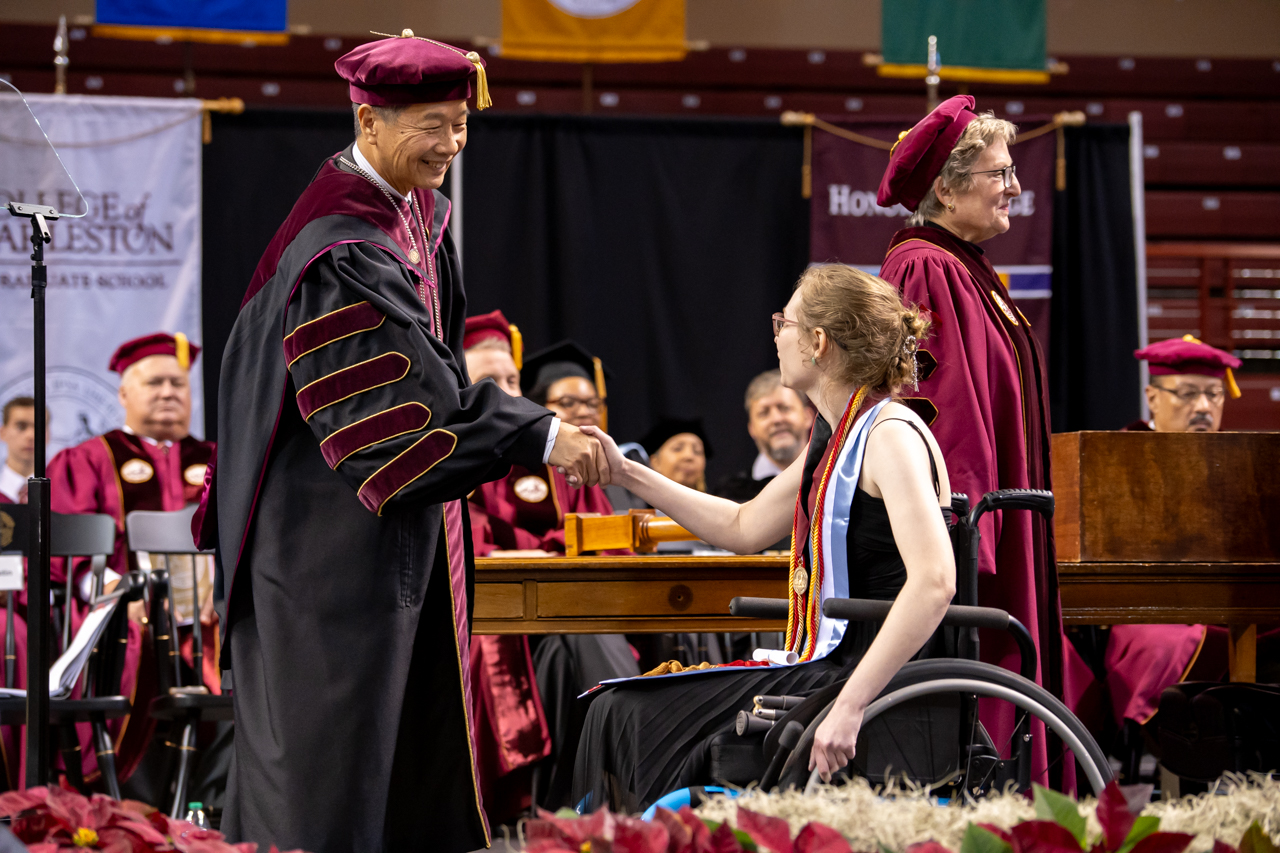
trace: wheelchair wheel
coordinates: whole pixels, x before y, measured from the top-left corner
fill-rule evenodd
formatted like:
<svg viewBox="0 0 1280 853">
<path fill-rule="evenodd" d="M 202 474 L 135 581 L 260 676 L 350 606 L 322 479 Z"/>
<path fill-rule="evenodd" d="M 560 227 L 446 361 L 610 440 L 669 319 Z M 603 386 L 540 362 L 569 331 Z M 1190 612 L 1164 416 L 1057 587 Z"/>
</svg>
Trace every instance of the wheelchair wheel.
<svg viewBox="0 0 1280 853">
<path fill-rule="evenodd" d="M 1017 709 L 1015 734 L 1026 731 L 1031 716 L 1037 718 L 1071 750 L 1096 796 L 1114 776 L 1102 750 L 1081 722 L 1061 702 L 1037 684 L 1000 667 L 982 662 L 953 659 L 913 661 L 904 666 L 866 711 L 854 761 L 849 769 L 876 781 L 877 775 L 867 769 L 891 765 L 892 774 L 932 785 L 949 777 L 946 787 L 954 793 L 979 794 L 1011 778 L 1016 780 L 1017 750 L 1013 743 L 994 744 L 977 719 L 977 697 L 990 697 L 1010 703 Z M 797 787 L 807 779 L 806 791 L 811 791 L 819 781 L 818 773 L 806 770 L 815 732 L 830 709 L 830 705 L 812 720 L 782 772 L 781 787 Z M 879 748 L 881 763 L 872 754 Z"/>
</svg>

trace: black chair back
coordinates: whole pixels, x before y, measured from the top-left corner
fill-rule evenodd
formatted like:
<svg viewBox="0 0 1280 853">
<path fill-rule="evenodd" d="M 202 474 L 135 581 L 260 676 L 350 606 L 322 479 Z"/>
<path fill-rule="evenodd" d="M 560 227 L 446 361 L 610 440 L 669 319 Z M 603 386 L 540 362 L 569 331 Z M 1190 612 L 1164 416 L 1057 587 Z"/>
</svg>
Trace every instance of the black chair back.
<svg viewBox="0 0 1280 853">
<path fill-rule="evenodd" d="M 153 637 L 156 657 L 159 664 L 159 688 L 162 695 L 172 687 L 183 687 L 181 657 L 178 653 L 177 612 L 171 576 L 167 566 L 159 567 L 151 559 L 151 555 L 196 555 L 213 553 L 195 547 L 191 530 L 191 521 L 197 507 L 193 505 L 176 512 L 134 511 L 126 515 L 126 533 L 129 548 L 139 554 L 139 564 L 149 565 L 152 594 L 151 618 L 154 629 Z M 200 685 L 203 668 L 202 631 L 198 610 L 199 594 L 199 569 L 194 559 L 192 565 L 193 602 L 196 606 L 193 622 L 193 664 L 196 686 Z M 170 658 L 173 662 L 172 672 L 162 663 Z M 168 598 L 168 613 L 164 611 L 163 601 Z M 158 630 L 162 625 L 167 627 L 167 631 Z"/>
</svg>

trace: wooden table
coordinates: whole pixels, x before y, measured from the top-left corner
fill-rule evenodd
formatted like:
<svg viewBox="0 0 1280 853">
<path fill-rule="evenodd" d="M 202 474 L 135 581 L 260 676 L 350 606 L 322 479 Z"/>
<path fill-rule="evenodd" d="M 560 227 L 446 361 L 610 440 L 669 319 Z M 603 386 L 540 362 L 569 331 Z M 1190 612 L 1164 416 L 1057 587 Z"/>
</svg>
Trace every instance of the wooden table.
<svg viewBox="0 0 1280 853">
<path fill-rule="evenodd" d="M 740 632 L 785 630 L 785 621 L 749 619 L 729 616 L 729 603 L 734 596 L 786 597 L 788 560 L 785 556 L 698 556 L 662 554 L 645 556 L 583 556 L 572 558 L 477 558 L 473 634 Z"/>
<path fill-rule="evenodd" d="M 1200 624 L 1225 625 L 1229 630 L 1231 681 L 1256 681 L 1256 626 L 1280 622 L 1280 563 L 1101 563 L 1058 563 L 1064 625 L 1159 624 Z"/>
</svg>

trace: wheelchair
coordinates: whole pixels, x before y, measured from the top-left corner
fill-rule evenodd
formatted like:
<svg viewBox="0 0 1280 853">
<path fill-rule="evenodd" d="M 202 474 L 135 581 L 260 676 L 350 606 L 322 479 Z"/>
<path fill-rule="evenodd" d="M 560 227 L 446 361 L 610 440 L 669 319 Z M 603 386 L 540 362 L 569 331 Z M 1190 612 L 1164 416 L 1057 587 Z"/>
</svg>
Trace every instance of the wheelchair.
<svg viewBox="0 0 1280 853">
<path fill-rule="evenodd" d="M 1048 779 L 1032 779 L 1031 759 L 1036 718 L 1073 754 L 1085 783 L 1098 795 L 1114 775 L 1104 753 L 1087 729 L 1062 702 L 1036 683 L 1037 653 L 1029 632 L 1018 620 L 1002 610 L 977 606 L 979 519 L 988 512 L 1026 510 L 1052 518 L 1055 498 L 1048 491 L 1009 489 L 988 493 L 971 509 L 967 495 L 952 494 L 953 521 L 949 526 L 958 571 L 957 602 L 949 607 L 941 623 L 951 629 L 945 648 L 956 656 L 914 660 L 905 664 L 865 711 L 854 760 L 838 775 L 863 777 L 878 785 L 895 779 L 926 786 L 938 797 L 975 797 L 1012 786 L 1027 791 L 1033 782 L 1048 785 Z M 844 683 L 839 681 L 804 696 L 757 696 L 753 716 L 763 713 L 764 723 L 739 714 L 738 743 L 711 744 L 712 777 L 741 787 L 756 781 L 763 790 L 801 788 L 811 792 L 819 782 L 817 771 L 807 771 L 815 732 L 827 715 Z M 1018 673 L 978 660 L 978 628 L 1006 631 L 1016 640 L 1022 662 Z M 878 623 L 887 616 L 893 601 L 830 598 L 822 605 L 825 617 Z M 995 743 L 978 717 L 979 700 L 1006 702 L 1015 708 L 1012 736 L 1004 743 Z M 730 610 L 733 615 L 757 618 L 786 619 L 786 599 L 734 598 Z"/>
</svg>

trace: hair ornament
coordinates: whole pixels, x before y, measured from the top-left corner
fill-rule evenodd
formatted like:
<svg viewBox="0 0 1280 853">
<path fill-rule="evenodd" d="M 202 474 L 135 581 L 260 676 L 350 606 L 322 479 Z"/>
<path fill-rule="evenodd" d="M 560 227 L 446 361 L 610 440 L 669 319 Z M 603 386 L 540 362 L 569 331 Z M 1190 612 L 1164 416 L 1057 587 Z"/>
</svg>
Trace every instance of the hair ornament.
<svg viewBox="0 0 1280 853">
<path fill-rule="evenodd" d="M 917 338 L 913 335 L 909 335 L 904 344 L 904 353 L 911 359 L 911 383 L 913 390 L 918 392 L 918 362 L 916 356 L 919 348 Z"/>
</svg>

